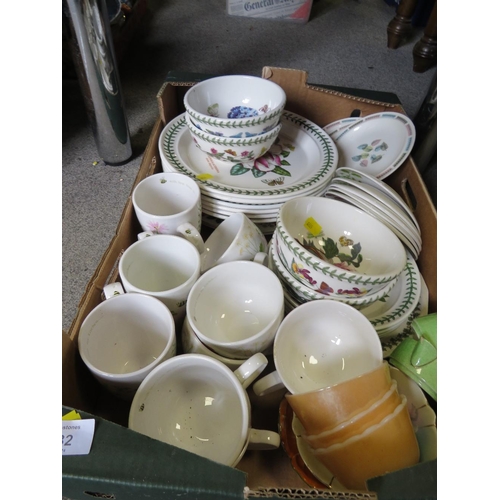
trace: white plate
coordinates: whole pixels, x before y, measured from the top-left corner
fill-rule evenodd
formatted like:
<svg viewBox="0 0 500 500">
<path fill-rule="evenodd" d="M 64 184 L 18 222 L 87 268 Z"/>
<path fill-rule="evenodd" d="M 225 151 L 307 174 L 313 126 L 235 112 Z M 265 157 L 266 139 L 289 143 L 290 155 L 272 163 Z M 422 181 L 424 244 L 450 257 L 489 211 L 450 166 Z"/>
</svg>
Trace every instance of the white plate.
<svg viewBox="0 0 500 500">
<path fill-rule="evenodd" d="M 350 125 L 357 121 L 362 119 L 359 117 L 347 117 L 349 118 L 344 118 L 333 122 L 327 125 L 323 128 L 335 142 L 336 137 L 339 133 Z"/>
<path fill-rule="evenodd" d="M 421 249 L 422 244 L 422 240 L 420 232 L 406 216 L 404 212 L 395 204 L 385 196 L 374 188 L 370 186 L 364 185 L 347 180 L 333 179 L 331 184 L 348 194 L 356 197 L 363 201 L 385 216 L 401 231 L 410 239 L 414 242 L 417 247 Z"/>
<path fill-rule="evenodd" d="M 434 411 L 430 406 L 423 392 L 417 384 L 397 369 L 390 366 L 391 378 L 396 381 L 399 394 L 406 397 L 408 410 L 419 446 L 420 452 L 420 463 L 437 459 L 437 438 L 436 415 Z M 301 437 L 304 430 L 298 418 L 293 413 L 292 422 L 292 430 L 296 438 L 297 448 L 304 463 L 311 473 L 324 485 L 335 491 L 344 491 L 343 487 L 329 470 L 314 456 L 308 443 Z"/>
<path fill-rule="evenodd" d="M 331 186 L 329 190 L 325 193 L 324 197 L 332 197 L 341 200 L 357 207 L 378 220 L 393 231 L 396 235 L 411 253 L 414 258 L 417 259 L 421 249 L 413 240 L 408 238 L 405 233 L 398 228 L 391 219 L 388 219 L 386 215 L 377 210 L 374 206 L 367 203 L 355 195 L 348 194 L 343 190 L 342 186 Z"/>
<path fill-rule="evenodd" d="M 372 175 L 379 179 L 385 178 L 400 166 L 408 157 L 415 143 L 415 127 L 412 121 L 404 114 L 391 112 L 383 112 L 369 115 L 350 125 L 340 132 L 335 139 L 339 154 L 339 167 L 349 167 Z"/>
<path fill-rule="evenodd" d="M 214 159 L 197 148 L 186 125 L 185 113 L 180 115 L 168 123 L 160 135 L 159 146 L 163 169 L 167 171 L 179 171 L 198 181 L 202 193 L 228 201 L 248 203 L 274 203 L 310 193 L 331 181 L 338 164 L 338 152 L 335 143 L 323 129 L 307 119 L 285 110 L 282 115 L 282 127 L 277 141 L 266 155 L 252 163 L 242 164 L 234 164 Z M 264 160 L 268 162 L 267 172 L 258 171 L 253 167 Z"/>
<path fill-rule="evenodd" d="M 400 195 L 386 183 L 369 174 L 353 169 L 345 167 L 341 168 L 338 168 L 335 173 L 335 177 L 347 178 L 360 183 L 371 186 L 379 190 L 386 195 L 391 198 L 406 212 L 417 228 L 419 228 L 418 222 L 408 205 Z"/>
<path fill-rule="evenodd" d="M 395 325 L 407 320 L 414 311 L 420 298 L 421 292 L 421 284 L 420 273 L 413 257 L 407 251 L 407 263 L 402 273 L 397 279 L 396 285 L 382 301 L 377 301 L 363 308 L 360 312 L 370 321 L 377 331 L 390 328 Z"/>
<path fill-rule="evenodd" d="M 375 187 L 345 178 L 339 178 L 335 177 L 332 181 L 332 183 L 343 183 L 349 185 L 359 191 L 361 191 L 370 197 L 371 202 L 375 204 L 379 208 L 384 211 L 389 215 L 393 216 L 403 224 L 408 227 L 408 231 L 414 235 L 417 241 L 421 240 L 421 235 L 419 225 L 414 223 L 413 219 L 409 217 L 406 211 L 401 208 L 399 204 L 394 202 L 392 198 L 383 193 Z"/>
</svg>

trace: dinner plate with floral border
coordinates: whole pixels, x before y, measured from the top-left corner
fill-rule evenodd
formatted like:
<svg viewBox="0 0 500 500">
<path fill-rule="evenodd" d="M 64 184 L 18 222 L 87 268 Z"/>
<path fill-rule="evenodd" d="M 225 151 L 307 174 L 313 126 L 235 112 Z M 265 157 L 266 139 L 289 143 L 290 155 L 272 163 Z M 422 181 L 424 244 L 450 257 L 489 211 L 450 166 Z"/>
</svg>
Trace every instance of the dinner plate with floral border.
<svg viewBox="0 0 500 500">
<path fill-rule="evenodd" d="M 383 181 L 378 179 L 372 175 L 347 167 L 337 168 L 335 173 L 335 177 L 345 178 L 367 185 L 369 185 L 379 190 L 392 199 L 406 212 L 417 228 L 419 228 L 418 222 L 407 203 L 404 200 L 396 191 Z"/>
<path fill-rule="evenodd" d="M 171 120 L 164 128 L 159 137 L 159 148 L 163 169 L 167 171 L 180 171 L 198 182 L 202 192 L 223 200 L 256 203 L 274 203 L 310 193 L 325 185 L 332 179 L 338 164 L 339 155 L 335 143 L 323 129 L 308 119 L 288 111 L 283 111 L 281 120 L 282 128 L 276 141 L 265 155 L 251 162 L 234 164 L 216 159 L 197 148 L 187 127 L 185 113 Z"/>
<path fill-rule="evenodd" d="M 394 112 L 382 112 L 369 115 L 350 125 L 340 132 L 336 137 L 335 142 L 337 146 L 339 155 L 339 167 L 349 167 L 372 175 L 379 179 L 384 179 L 404 163 L 410 154 L 415 142 L 415 126 L 408 116 Z"/>
<path fill-rule="evenodd" d="M 302 479 L 310 486 L 317 489 L 327 489 L 333 491 L 348 491 L 334 476 L 313 454 L 307 442 L 302 438 L 303 428 L 299 420 L 295 415 L 287 400 L 283 398 L 279 408 L 279 430 L 284 448 L 291 461 L 292 466 Z M 389 366 L 391 378 L 396 381 L 398 393 L 406 397 L 408 411 L 419 446 L 420 452 L 419 464 L 425 462 L 437 459 L 437 437 L 436 414 L 429 404 L 425 395 L 418 385 L 394 367 Z"/>
</svg>

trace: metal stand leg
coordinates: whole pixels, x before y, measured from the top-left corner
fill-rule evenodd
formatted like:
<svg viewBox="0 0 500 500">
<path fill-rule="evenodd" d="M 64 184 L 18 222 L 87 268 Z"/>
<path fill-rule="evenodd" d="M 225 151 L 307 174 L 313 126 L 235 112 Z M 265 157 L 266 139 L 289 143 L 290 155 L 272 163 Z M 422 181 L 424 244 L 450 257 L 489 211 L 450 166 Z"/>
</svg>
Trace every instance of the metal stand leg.
<svg viewBox="0 0 500 500">
<path fill-rule="evenodd" d="M 130 159 L 132 152 L 130 137 L 114 50 L 106 0 L 64 0 L 63 14 L 67 24 L 67 33 L 74 61 L 96 145 L 99 154 L 105 162 L 111 165 L 119 165 Z"/>
</svg>

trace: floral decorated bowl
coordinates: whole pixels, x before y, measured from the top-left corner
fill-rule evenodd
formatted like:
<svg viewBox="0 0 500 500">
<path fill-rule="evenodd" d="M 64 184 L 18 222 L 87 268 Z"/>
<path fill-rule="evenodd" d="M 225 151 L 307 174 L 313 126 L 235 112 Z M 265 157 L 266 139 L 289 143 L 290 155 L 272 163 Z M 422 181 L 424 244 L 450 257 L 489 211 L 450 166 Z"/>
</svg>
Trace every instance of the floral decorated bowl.
<svg viewBox="0 0 500 500">
<path fill-rule="evenodd" d="M 275 83 L 260 77 L 241 75 L 226 75 L 201 81 L 188 90 L 184 98 L 184 106 L 193 124 L 202 131 L 209 134 L 223 137 L 244 138 L 267 133 L 278 124 L 286 102 L 286 95 L 283 89 Z"/>
<path fill-rule="evenodd" d="M 198 128 L 187 118 L 186 122 L 192 137 L 196 145 L 200 150 L 216 159 L 232 163 L 251 162 L 266 154 L 277 138 L 282 127 L 281 123 L 272 128 L 268 133 L 246 138 L 242 138 L 220 137 L 204 132 Z"/>
<path fill-rule="evenodd" d="M 396 284 L 397 280 L 390 282 L 383 288 L 377 292 L 368 295 L 350 296 L 345 295 L 341 296 L 336 295 L 332 297 L 330 292 L 330 288 L 324 282 L 318 283 L 312 286 L 307 277 L 302 275 L 299 269 L 286 268 L 281 259 L 281 251 L 275 232 L 269 246 L 269 266 L 278 276 L 282 282 L 283 287 L 288 293 L 290 298 L 294 299 L 299 303 L 315 300 L 331 299 L 346 303 L 358 309 L 362 309 L 375 302 L 385 298 L 392 290 Z"/>
<path fill-rule="evenodd" d="M 388 228 L 375 218 L 355 207 L 337 200 L 314 196 L 305 196 L 292 199 L 283 204 L 277 217 L 276 235 L 282 263 L 287 269 L 292 269 L 306 279 L 302 283 L 315 291 L 319 283 L 328 290 L 330 297 L 357 297 L 377 293 L 398 277 L 405 267 L 407 259 L 405 250 L 399 238 Z"/>
</svg>

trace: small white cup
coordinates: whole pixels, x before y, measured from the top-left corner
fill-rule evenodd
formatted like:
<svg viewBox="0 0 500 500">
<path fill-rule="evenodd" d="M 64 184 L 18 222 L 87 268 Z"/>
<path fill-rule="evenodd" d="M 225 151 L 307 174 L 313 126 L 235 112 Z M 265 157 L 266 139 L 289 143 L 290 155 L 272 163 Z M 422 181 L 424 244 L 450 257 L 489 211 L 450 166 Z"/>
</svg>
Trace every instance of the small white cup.
<svg viewBox="0 0 500 500">
<path fill-rule="evenodd" d="M 192 287 L 200 275 L 200 254 L 193 244 L 179 236 L 159 234 L 136 241 L 126 249 L 119 261 L 119 272 L 122 283 L 126 291 L 150 295 L 162 301 L 169 309 L 177 323 L 184 319 L 187 297 Z"/>
<path fill-rule="evenodd" d="M 237 260 L 253 260 L 260 263 L 267 263 L 267 240 L 259 228 L 242 212 L 236 212 L 227 217 L 213 232 L 205 243 L 202 256 L 201 271 L 203 273 L 215 266 L 224 263 Z"/>
<path fill-rule="evenodd" d="M 157 299 L 146 295 L 136 294 L 124 294 L 119 282 L 105 287 L 106 300 L 94 308 L 84 320 L 79 330 L 78 347 L 82 359 L 94 377 L 108 390 L 122 399 L 131 399 L 142 381 L 152 370 L 162 362 L 176 355 L 176 337 L 173 316 L 165 305 Z"/>
<path fill-rule="evenodd" d="M 383 362 L 383 353 L 381 343 L 376 331 L 367 318 L 352 306 L 333 300 L 317 300 L 305 303 L 292 310 L 283 320 L 276 334 L 273 349 L 273 356 L 276 369 L 255 383 L 253 389 L 256 395 L 262 395 L 285 387 L 292 395 L 313 391 L 334 385 L 358 376 L 374 369 Z"/>
<path fill-rule="evenodd" d="M 186 307 L 186 319 L 198 338 L 209 348 L 222 356 L 238 359 L 245 359 L 257 352 L 264 352 L 271 348 L 278 328 L 284 316 L 284 295 L 281 283 L 275 274 L 266 266 L 250 261 L 234 261 L 218 265 L 201 275 L 190 291 Z"/>
<path fill-rule="evenodd" d="M 136 215 L 144 232 L 154 234 L 162 234 L 181 235 L 196 246 L 201 254 L 204 250 L 203 240 L 200 234 L 202 209 L 200 188 L 194 180 L 181 173 L 158 173 L 144 178 L 134 189 L 132 195 L 132 201 Z"/>
<path fill-rule="evenodd" d="M 267 364 L 267 358 L 260 353 L 253 356 L 234 372 L 218 360 L 199 354 L 183 354 L 166 361 L 151 372 L 141 385 L 134 398 L 129 412 L 129 428 L 138 432 L 204 457 L 229 466 L 236 466 L 247 449 L 277 449 L 280 445 L 280 435 L 270 430 L 252 429 L 251 424 L 251 410 L 249 398 L 245 388 L 260 374 Z"/>
<path fill-rule="evenodd" d="M 186 353 L 201 354 L 209 356 L 220 361 L 233 371 L 242 365 L 247 360 L 241 359 L 234 359 L 222 356 L 208 348 L 196 335 L 186 318 L 183 323 L 181 333 L 181 340 L 183 352 Z"/>
</svg>

